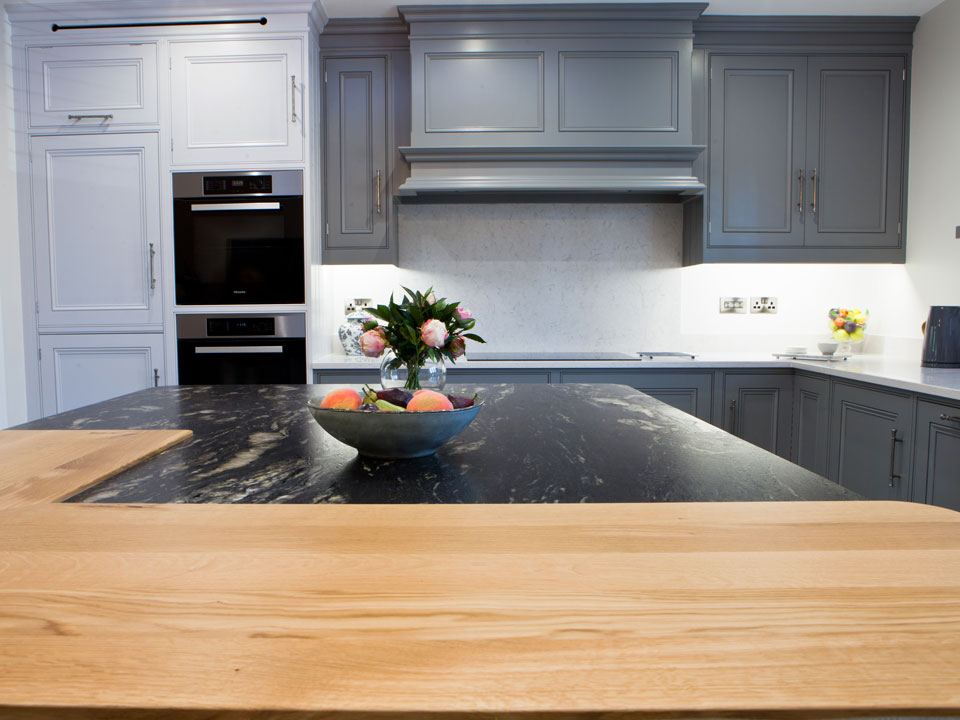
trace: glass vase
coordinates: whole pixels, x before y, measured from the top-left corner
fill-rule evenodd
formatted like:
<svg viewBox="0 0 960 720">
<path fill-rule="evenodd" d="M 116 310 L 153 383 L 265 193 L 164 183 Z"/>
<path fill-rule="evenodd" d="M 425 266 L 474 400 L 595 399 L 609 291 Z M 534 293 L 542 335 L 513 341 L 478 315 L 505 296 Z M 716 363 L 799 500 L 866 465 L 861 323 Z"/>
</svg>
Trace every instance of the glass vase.
<svg viewBox="0 0 960 720">
<path fill-rule="evenodd" d="M 420 389 L 442 390 L 446 381 L 446 368 L 442 355 L 436 361 L 429 358 L 423 358 L 419 366 L 415 366 L 411 363 L 402 363 L 397 367 L 392 367 L 396 358 L 395 354 L 391 351 L 387 351 L 381 364 L 380 371 L 380 382 L 383 389 L 402 388 L 413 391 Z"/>
</svg>

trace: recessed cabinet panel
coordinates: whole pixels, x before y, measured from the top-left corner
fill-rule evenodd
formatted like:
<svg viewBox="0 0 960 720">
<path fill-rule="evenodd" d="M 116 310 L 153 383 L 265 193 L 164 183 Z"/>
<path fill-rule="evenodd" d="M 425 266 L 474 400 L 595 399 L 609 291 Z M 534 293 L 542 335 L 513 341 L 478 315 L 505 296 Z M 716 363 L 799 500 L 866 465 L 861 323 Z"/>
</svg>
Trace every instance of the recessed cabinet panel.
<svg viewBox="0 0 960 720">
<path fill-rule="evenodd" d="M 158 122 L 157 47 L 155 43 L 106 45 L 76 45 L 28 48 L 29 123 L 31 128 L 48 127 L 98 127 L 137 124 L 154 124 Z"/>
<path fill-rule="evenodd" d="M 389 180 L 387 159 L 386 62 L 385 58 L 368 58 L 329 58 L 324 67 L 327 78 L 325 94 L 325 200 L 328 230 L 325 235 L 324 249 L 344 249 L 387 248 L 387 231 Z"/>
<path fill-rule="evenodd" d="M 710 161 L 712 246 L 800 246 L 803 241 L 803 229 L 798 205 L 800 186 L 794 176 L 797 161 L 803 156 L 803 117 L 797 101 L 803 94 L 805 84 L 803 58 L 717 57 L 713 64 Z"/>
<path fill-rule="evenodd" d="M 496 53 L 426 53 L 425 58 L 425 132 L 463 132 L 544 131 L 543 92 L 543 53 L 500 52 Z"/>
<path fill-rule="evenodd" d="M 923 502 L 960 511 L 960 407 L 944 405 L 921 400 L 918 404 L 917 427 L 917 458 L 914 479 L 913 500 Z"/>
<path fill-rule="evenodd" d="M 175 163 L 219 162 L 300 161 L 303 153 L 304 104 L 300 41 L 245 40 L 171 44 L 173 116 L 173 157 Z"/>
<path fill-rule="evenodd" d="M 160 286 L 158 154 L 156 134 L 115 134 L 38 137 L 32 140 L 34 222 L 39 327 L 48 329 L 111 326 L 160 326 L 162 320 Z"/>
<path fill-rule="evenodd" d="M 903 61 L 899 58 L 811 58 L 809 78 L 810 87 L 808 126 L 820 131 L 808 135 L 807 166 L 810 183 L 809 208 L 815 220 L 807 230 L 806 245 L 827 245 L 895 247 L 899 245 L 898 223 L 900 216 L 900 178 L 902 173 L 903 97 Z"/>
<path fill-rule="evenodd" d="M 42 411 L 45 415 L 63 412 L 150 387 L 163 382 L 163 335 L 156 334 L 75 335 L 40 335 Z"/>
<path fill-rule="evenodd" d="M 560 79 L 560 131 L 677 131 L 678 75 L 678 53 L 610 52 L 560 52 L 559 57 Z"/>
<path fill-rule="evenodd" d="M 829 394 L 829 379 L 798 375 L 795 379 L 794 410 L 792 452 L 792 460 L 803 467 L 824 476 L 828 474 L 827 454 L 828 450 Z"/>
<path fill-rule="evenodd" d="M 789 459 L 792 430 L 793 375 L 747 375 L 727 373 L 724 379 L 725 391 L 724 395 L 726 415 L 722 427 L 729 432 L 755 445 Z"/>
</svg>

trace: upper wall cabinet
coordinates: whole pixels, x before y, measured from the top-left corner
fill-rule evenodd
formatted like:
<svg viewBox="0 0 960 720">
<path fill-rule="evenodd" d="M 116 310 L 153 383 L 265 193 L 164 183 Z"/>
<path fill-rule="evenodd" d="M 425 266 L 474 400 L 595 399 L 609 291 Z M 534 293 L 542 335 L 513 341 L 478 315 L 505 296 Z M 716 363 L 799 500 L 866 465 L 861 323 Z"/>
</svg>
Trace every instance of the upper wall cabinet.
<svg viewBox="0 0 960 720">
<path fill-rule="evenodd" d="M 72 130 L 83 128 L 102 129 L 106 127 L 152 124 L 158 123 L 157 56 L 157 43 L 148 42 L 132 44 L 68 45 L 44 47 L 29 47 L 27 51 L 29 128 L 58 128 Z"/>
<path fill-rule="evenodd" d="M 303 162 L 305 123 L 303 53 L 301 40 L 258 40 L 171 42 L 173 164 L 221 163 L 225 164 Z"/>
<path fill-rule="evenodd" d="M 776 32 L 737 33 L 722 24 L 756 26 L 760 20 L 718 21 L 701 19 L 698 40 L 708 47 L 695 51 L 695 106 L 700 109 L 694 135 L 709 138 L 709 150 L 699 170 L 709 186 L 705 197 L 688 203 L 686 219 L 700 212 L 703 222 L 686 231 L 685 262 L 901 262 L 905 261 L 904 222 L 906 190 L 905 159 L 908 65 L 913 20 L 868 18 L 855 35 L 848 21 L 818 21 L 788 33 L 790 21 L 775 21 Z M 811 48 L 810 27 L 820 24 L 834 29 L 816 38 L 817 47 Z M 896 40 L 888 52 L 878 52 L 877 44 Z M 879 37 L 876 26 L 892 30 Z M 783 42 L 783 52 L 770 49 Z"/>
</svg>

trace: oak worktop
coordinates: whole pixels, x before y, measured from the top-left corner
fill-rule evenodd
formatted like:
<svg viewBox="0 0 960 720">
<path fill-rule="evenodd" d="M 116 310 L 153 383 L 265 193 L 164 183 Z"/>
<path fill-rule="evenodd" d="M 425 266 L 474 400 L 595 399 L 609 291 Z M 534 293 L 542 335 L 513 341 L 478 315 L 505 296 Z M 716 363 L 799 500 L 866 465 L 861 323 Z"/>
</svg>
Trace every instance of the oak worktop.
<svg viewBox="0 0 960 720">
<path fill-rule="evenodd" d="M 930 506 L 885 502 L 580 504 L 576 505 L 170 505 L 130 506 L 47 504 L 0 512 L 0 717 L 123 720 L 143 718 L 295 719 L 640 718 L 660 715 L 714 717 L 721 715 L 819 717 L 842 715 L 958 713 L 960 700 L 960 513 Z"/>
</svg>

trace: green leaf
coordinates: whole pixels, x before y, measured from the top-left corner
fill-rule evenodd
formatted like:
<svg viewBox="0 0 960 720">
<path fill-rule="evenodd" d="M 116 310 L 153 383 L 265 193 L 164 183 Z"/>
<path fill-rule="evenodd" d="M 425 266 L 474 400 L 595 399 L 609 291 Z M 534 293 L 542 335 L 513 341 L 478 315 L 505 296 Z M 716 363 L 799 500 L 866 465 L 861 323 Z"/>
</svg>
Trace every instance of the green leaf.
<svg viewBox="0 0 960 720">
<path fill-rule="evenodd" d="M 369 331 L 379 327 L 379 323 L 375 320 L 371 320 L 363 323 L 363 328 L 365 331 Z"/>
<path fill-rule="evenodd" d="M 463 337 L 477 342 L 486 344 L 484 340 L 479 336 L 475 334 L 471 333 L 463 333 Z"/>
</svg>

